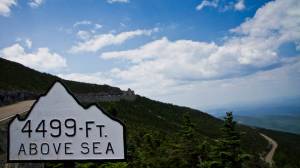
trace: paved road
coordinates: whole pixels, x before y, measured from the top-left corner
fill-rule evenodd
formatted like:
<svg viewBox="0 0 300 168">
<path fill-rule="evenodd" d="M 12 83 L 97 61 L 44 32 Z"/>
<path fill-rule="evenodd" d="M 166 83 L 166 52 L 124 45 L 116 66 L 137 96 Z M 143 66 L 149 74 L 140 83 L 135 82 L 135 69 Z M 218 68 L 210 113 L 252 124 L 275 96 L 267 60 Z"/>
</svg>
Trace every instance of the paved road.
<svg viewBox="0 0 300 168">
<path fill-rule="evenodd" d="M 14 104 L 1 107 L 0 108 L 0 121 L 3 121 L 10 118 L 11 117 L 15 116 L 16 114 L 20 114 L 28 111 L 35 101 L 36 100 L 29 100 L 20 102 Z"/>
<path fill-rule="evenodd" d="M 272 146 L 271 150 L 269 152 L 265 157 L 265 161 L 271 165 L 272 165 L 274 164 L 273 157 L 277 147 L 278 147 L 278 145 L 276 141 L 264 134 L 260 133 L 260 135 L 266 139 Z"/>
</svg>

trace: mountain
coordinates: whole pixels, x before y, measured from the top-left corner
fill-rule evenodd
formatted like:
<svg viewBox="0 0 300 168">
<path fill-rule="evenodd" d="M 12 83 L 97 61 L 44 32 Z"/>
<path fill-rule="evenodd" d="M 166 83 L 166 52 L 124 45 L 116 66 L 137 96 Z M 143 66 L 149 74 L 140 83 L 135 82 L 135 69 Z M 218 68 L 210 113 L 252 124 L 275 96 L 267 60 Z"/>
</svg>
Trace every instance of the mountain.
<svg viewBox="0 0 300 168">
<path fill-rule="evenodd" d="M 152 100 L 135 94 L 135 98 L 130 100 L 122 99 L 115 101 L 107 101 L 95 100 L 95 102 L 107 112 L 125 123 L 127 130 L 127 146 L 130 164 L 135 165 L 140 161 L 151 167 L 172 167 L 171 164 L 176 164 L 178 152 L 177 148 L 180 144 L 181 137 L 180 132 L 182 128 L 183 119 L 185 115 L 190 116 L 191 121 L 194 125 L 196 132 L 195 138 L 200 142 L 204 142 L 215 143 L 215 139 L 221 136 L 220 128 L 223 126 L 223 121 L 208 114 L 191 108 L 174 105 Z M 3 97 L 0 102 L 4 100 L 5 94 L 10 93 L 21 93 L 32 94 L 32 97 L 23 95 L 22 100 L 25 99 L 35 98 L 46 91 L 55 80 L 61 80 L 73 93 L 89 95 L 93 93 L 98 93 L 110 95 L 118 95 L 126 93 L 117 87 L 113 87 L 106 85 L 99 85 L 77 82 L 61 79 L 55 76 L 33 70 L 17 63 L 5 60 L 0 58 L 0 89 Z M 279 147 L 275 154 L 275 161 L 278 166 L 300 167 L 297 157 L 300 158 L 300 153 L 298 148 L 294 148 L 289 144 L 296 144 L 300 147 L 300 141 L 294 142 L 289 142 L 299 139 L 300 136 L 286 133 L 267 130 L 263 130 L 265 134 L 271 137 L 276 135 Z M 254 156 L 250 161 L 252 166 L 259 167 L 265 167 L 266 165 L 258 159 L 269 150 L 267 141 L 259 134 L 262 130 L 242 125 L 238 125 L 238 130 L 242 132 L 241 143 L 242 150 Z M 15 95 L 11 98 L 11 102 L 20 101 L 19 97 Z M 91 102 L 83 101 L 79 99 L 83 105 L 88 106 Z M 52 164 L 47 165 L 50 167 L 60 167 Z M 93 167 L 97 167 L 91 163 Z"/>
</svg>

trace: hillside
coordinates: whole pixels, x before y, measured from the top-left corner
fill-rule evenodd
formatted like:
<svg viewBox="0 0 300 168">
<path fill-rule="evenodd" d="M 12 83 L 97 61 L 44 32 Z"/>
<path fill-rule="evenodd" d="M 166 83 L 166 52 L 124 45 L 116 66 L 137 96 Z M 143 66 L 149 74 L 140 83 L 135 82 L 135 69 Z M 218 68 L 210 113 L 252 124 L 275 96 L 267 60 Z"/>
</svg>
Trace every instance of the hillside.
<svg viewBox="0 0 300 168">
<path fill-rule="evenodd" d="M 111 95 L 119 95 L 124 93 L 119 88 L 106 85 L 87 84 L 85 83 L 66 80 L 60 78 L 46 73 L 42 73 L 29 68 L 17 63 L 13 62 L 0 58 L 0 106 L 6 104 L 12 103 L 15 101 L 21 100 L 32 99 L 45 92 L 52 83 L 57 80 L 60 80 L 67 85 L 70 90 L 74 93 L 78 94 L 87 93 L 105 93 Z"/>
<path fill-rule="evenodd" d="M 180 142 L 180 130 L 182 126 L 184 115 L 188 114 L 195 126 L 197 142 L 206 142 L 213 143 L 216 138 L 220 137 L 220 129 L 223 125 L 223 121 L 198 110 L 155 101 L 138 95 L 136 99 L 131 101 L 123 100 L 111 102 L 95 102 L 112 115 L 123 121 L 127 127 L 129 163 L 132 165 L 139 165 L 138 161 L 150 164 L 157 163 L 149 167 L 172 167 L 171 164 L 176 164 L 177 148 Z M 32 93 L 34 97 L 45 92 L 48 87 L 56 80 L 60 80 L 66 84 L 72 92 L 81 94 L 97 92 L 104 92 L 110 94 L 120 94 L 123 92 L 118 88 L 105 85 L 97 85 L 64 80 L 52 75 L 36 71 L 14 62 L 4 60 L 0 58 L 0 89 L 4 94 L 8 92 L 16 92 Z M 238 128 L 242 133 L 241 149 L 254 156 L 249 163 L 250 167 L 263 167 L 266 165 L 257 159 L 267 151 L 268 142 L 259 135 L 260 130 L 245 126 L 239 125 Z M 294 134 L 291 139 L 289 134 L 278 132 L 274 133 L 273 131 L 263 130 L 265 134 L 271 137 L 275 136 L 279 144 L 279 153 L 282 157 L 274 157 L 280 166 L 284 163 L 291 163 L 295 167 L 300 167 L 300 163 L 294 160 L 296 155 L 290 152 L 299 150 L 289 144 L 295 144 L 299 145 L 300 140 L 292 143 L 290 142 L 300 137 Z M 147 153 L 151 149 L 155 154 Z M 60 165 L 48 164 L 49 167 Z M 24 100 L 33 97 L 23 97 Z M 84 106 L 90 103 L 83 102 Z M 16 97 L 13 101 L 17 101 L 18 97 Z M 149 142 L 151 147 L 147 146 Z M 90 165 L 96 167 L 95 165 Z"/>
</svg>

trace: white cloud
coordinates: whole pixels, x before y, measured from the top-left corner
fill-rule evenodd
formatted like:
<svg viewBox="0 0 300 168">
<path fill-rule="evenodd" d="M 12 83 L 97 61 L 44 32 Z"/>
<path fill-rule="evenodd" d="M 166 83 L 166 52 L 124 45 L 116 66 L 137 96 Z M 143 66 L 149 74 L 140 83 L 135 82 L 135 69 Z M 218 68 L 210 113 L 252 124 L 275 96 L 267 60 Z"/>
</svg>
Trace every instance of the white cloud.
<svg viewBox="0 0 300 168">
<path fill-rule="evenodd" d="M 11 12 L 11 9 L 12 7 L 17 5 L 17 0 L 0 0 L 0 15 L 5 16 L 9 16 Z"/>
<path fill-rule="evenodd" d="M 17 0 L 0 0 L 0 15 L 5 16 L 6 16 L 6 17 L 10 15 L 11 11 L 11 9 L 13 6 L 17 6 Z M 28 5 L 33 8 L 36 8 L 40 6 L 45 1 L 43 0 L 29 0 Z"/>
<path fill-rule="evenodd" d="M 218 11 L 223 12 L 230 10 L 242 11 L 243 10 L 246 8 L 245 1 L 243 0 L 234 0 L 236 1 L 235 3 L 231 1 L 221 0 L 203 0 L 200 4 L 196 6 L 196 10 L 200 10 L 199 11 L 207 7 L 214 8 L 218 9 Z"/>
<path fill-rule="evenodd" d="M 32 43 L 31 39 L 27 38 L 24 39 L 19 37 L 16 39 L 16 43 L 17 42 L 24 45 L 29 49 L 32 47 Z"/>
<path fill-rule="evenodd" d="M 25 41 L 26 45 L 29 49 L 32 47 L 32 41 L 30 39 L 26 39 Z"/>
<path fill-rule="evenodd" d="M 128 69 L 120 72 L 121 77 L 128 80 L 133 80 L 143 78 L 144 75 L 149 76 L 162 75 L 164 78 L 181 81 L 214 79 L 219 78 L 224 78 L 243 75 L 248 73 L 250 70 L 259 70 L 260 68 L 268 66 L 278 62 L 280 60 L 274 50 L 268 49 L 269 45 L 258 44 L 257 41 L 244 41 L 247 39 L 233 39 L 222 45 L 218 45 L 214 43 L 210 43 L 187 40 L 169 41 L 165 36 L 164 38 L 151 42 L 133 50 L 110 52 L 105 52 L 100 56 L 104 59 L 126 59 L 132 62 L 134 65 Z"/>
<path fill-rule="evenodd" d="M 171 94 L 162 95 L 152 94 L 150 93 L 152 97 L 162 101 L 174 103 L 180 105 L 203 109 L 216 108 L 233 105 L 242 104 L 247 104 L 261 102 L 269 102 L 273 99 L 283 99 L 286 97 L 293 97 L 300 96 L 299 88 L 300 82 L 300 60 L 298 59 L 294 63 L 278 68 L 271 70 L 258 72 L 250 75 L 238 78 L 207 81 L 197 81 L 189 83 L 189 85 L 180 85 L 176 87 L 176 91 Z M 159 90 L 155 91 L 159 93 Z"/>
<path fill-rule="evenodd" d="M 276 1 L 272 1 L 268 3 L 264 6 L 256 11 L 256 13 L 254 17 L 241 24 L 240 26 L 236 28 L 231 30 L 232 32 L 239 33 L 242 35 L 245 35 L 258 38 L 262 38 L 275 37 L 279 39 L 274 43 L 281 43 L 285 41 L 294 41 L 299 38 L 300 34 L 300 28 L 299 30 L 300 22 L 300 13 L 299 9 L 300 5 L 300 1 L 294 0 L 278 0 Z"/>
<path fill-rule="evenodd" d="M 101 24 L 97 23 L 93 23 L 92 21 L 88 20 L 80 20 L 82 21 L 78 21 L 73 24 L 73 28 L 76 28 L 82 26 L 91 26 L 93 27 L 93 31 L 94 31 L 103 27 Z"/>
<path fill-rule="evenodd" d="M 76 35 L 77 35 L 78 38 L 82 40 L 88 40 L 92 35 L 96 33 L 97 30 L 102 28 L 103 27 L 102 25 L 97 23 L 93 23 L 92 21 L 87 20 L 83 20 L 81 21 L 75 22 L 73 25 L 74 33 L 77 29 L 78 30 Z M 80 29 L 77 28 L 81 27 L 80 28 Z"/>
<path fill-rule="evenodd" d="M 94 27 L 95 25 L 95 29 L 99 29 L 103 27 L 103 26 L 99 24 L 95 24 Z"/>
<path fill-rule="evenodd" d="M 113 83 L 113 82 L 110 78 L 106 77 L 105 76 L 103 73 L 99 72 L 95 73 L 93 73 L 87 74 L 80 73 L 62 74 L 58 74 L 58 76 L 64 79 L 73 80 L 83 82 L 89 83 L 102 84 L 107 84 L 112 85 Z"/>
<path fill-rule="evenodd" d="M 30 0 L 28 3 L 28 4 L 30 7 L 35 8 L 39 7 L 41 5 L 43 5 L 41 4 L 45 1 L 43 0 Z"/>
<path fill-rule="evenodd" d="M 127 0 L 107 0 L 107 3 L 113 4 L 114 3 L 128 3 L 131 1 Z"/>
<path fill-rule="evenodd" d="M 235 10 L 240 11 L 245 9 L 246 7 L 244 1 L 245 0 L 239 0 L 235 3 L 234 8 Z"/>
<path fill-rule="evenodd" d="M 197 4 L 196 10 L 200 10 L 199 11 L 206 7 L 212 7 L 217 8 L 218 6 L 219 0 L 213 0 L 211 1 L 207 0 L 203 0 L 198 6 Z"/>
<path fill-rule="evenodd" d="M 126 41 L 135 37 L 140 36 L 147 36 L 151 35 L 154 31 L 157 31 L 157 28 L 154 29 L 146 30 L 137 29 L 139 30 L 130 31 L 126 32 L 122 32 L 118 34 L 110 34 L 112 33 L 106 34 L 99 34 L 95 35 L 88 40 L 81 42 L 78 43 L 70 49 L 71 54 L 72 53 L 87 52 L 95 52 L 105 47 L 113 45 L 117 45 L 121 44 Z"/>
<path fill-rule="evenodd" d="M 91 35 L 90 32 L 82 30 L 81 30 L 77 32 L 77 37 L 83 40 L 88 40 L 89 39 Z"/>
<path fill-rule="evenodd" d="M 86 20 L 81 20 L 83 21 L 79 21 L 73 24 L 73 27 L 77 27 L 83 25 L 91 25 L 92 23 L 92 21 Z"/>
<path fill-rule="evenodd" d="M 8 60 L 14 61 L 38 70 L 44 71 L 53 70 L 58 70 L 56 69 L 67 67 L 67 65 L 66 61 L 63 57 L 56 53 L 51 53 L 48 48 L 38 48 L 36 52 L 28 53 L 25 50 L 20 44 L 17 43 L 5 48 L 3 48 L 0 52 L 0 56 Z"/>
</svg>

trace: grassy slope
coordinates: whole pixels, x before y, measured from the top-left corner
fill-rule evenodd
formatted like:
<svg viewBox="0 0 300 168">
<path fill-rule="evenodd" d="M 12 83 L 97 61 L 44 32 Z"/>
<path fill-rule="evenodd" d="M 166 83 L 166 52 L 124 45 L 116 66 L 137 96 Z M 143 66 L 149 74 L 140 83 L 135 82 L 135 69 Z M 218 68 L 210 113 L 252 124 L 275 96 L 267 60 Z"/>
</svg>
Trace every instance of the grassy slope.
<svg viewBox="0 0 300 168">
<path fill-rule="evenodd" d="M 173 133 L 177 131 L 183 114 L 186 112 L 190 113 L 194 122 L 196 123 L 198 131 L 202 138 L 214 138 L 219 136 L 219 129 L 222 125 L 222 121 L 202 112 L 188 108 L 159 102 L 142 97 L 138 97 L 135 101 L 131 102 L 127 101 L 99 103 L 104 109 L 109 109 L 109 106 L 114 106 L 118 112 L 118 117 L 126 123 L 129 131 L 133 131 L 137 127 L 144 127 L 150 129 L 162 131 L 166 133 Z M 32 91 L 40 93 L 44 93 L 46 90 L 53 82 L 59 78 L 55 76 L 33 70 L 22 65 L 9 61 L 4 60 L 0 58 L 0 90 L 21 90 Z M 243 146 L 248 152 L 255 153 L 263 151 L 267 145 L 265 140 L 257 134 L 257 130 L 249 127 L 241 126 L 240 127 L 245 134 L 243 137 Z M 113 93 L 122 92 L 119 88 L 112 87 L 105 85 L 95 85 L 64 80 L 64 83 L 74 92 L 78 93 L 99 92 L 103 91 Z M 290 134 L 280 133 L 277 139 L 280 145 L 290 148 L 289 144 L 290 144 L 289 140 L 283 140 Z M 282 149 L 278 149 L 288 157 L 292 154 Z M 274 133 L 270 131 L 266 131 L 268 136 L 268 132 Z M 299 143 L 300 141 L 294 142 Z"/>
</svg>

